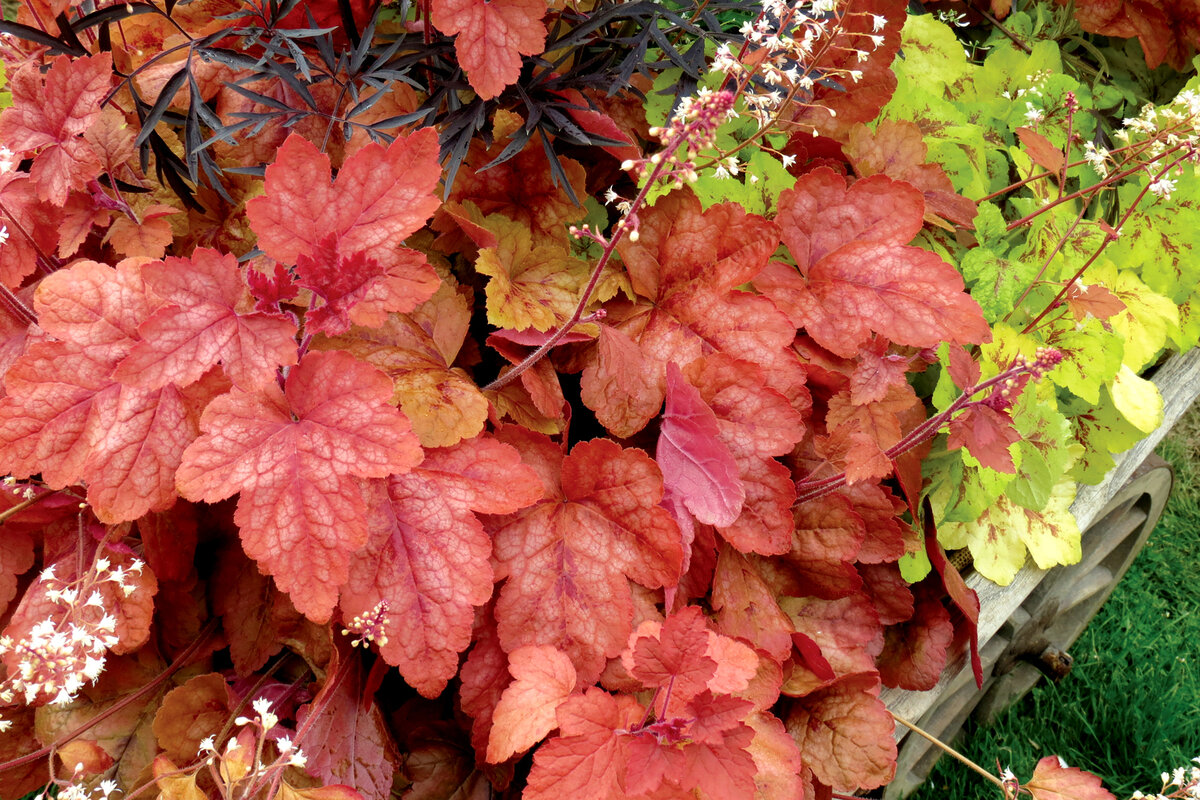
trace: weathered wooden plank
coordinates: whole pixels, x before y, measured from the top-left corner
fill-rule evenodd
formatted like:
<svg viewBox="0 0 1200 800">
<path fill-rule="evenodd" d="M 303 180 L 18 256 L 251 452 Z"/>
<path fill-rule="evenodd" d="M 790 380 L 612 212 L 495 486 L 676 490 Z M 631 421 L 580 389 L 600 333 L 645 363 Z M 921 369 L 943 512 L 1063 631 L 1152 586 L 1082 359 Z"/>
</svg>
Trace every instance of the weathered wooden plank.
<svg viewBox="0 0 1200 800">
<path fill-rule="evenodd" d="M 1155 448 L 1200 394 L 1200 348 L 1172 356 L 1151 377 L 1164 399 L 1164 421 L 1160 427 L 1128 451 L 1113 457 L 1116 465 L 1101 483 L 1095 486 L 1081 486 L 1071 508 L 1081 530 L 1086 530 L 1096 519 L 1097 515 L 1126 483 L 1134 471 Z M 979 594 L 982 609 L 979 624 L 979 638 L 981 646 L 987 643 L 1040 583 L 1047 573 L 1029 562 L 1007 587 L 1000 587 L 974 573 L 967 578 L 967 584 Z M 885 689 L 880 696 L 891 710 L 914 722 L 923 716 L 954 681 L 958 673 L 947 672 L 933 689 L 923 692 Z M 908 730 L 897 725 L 896 738 L 903 739 Z"/>
</svg>

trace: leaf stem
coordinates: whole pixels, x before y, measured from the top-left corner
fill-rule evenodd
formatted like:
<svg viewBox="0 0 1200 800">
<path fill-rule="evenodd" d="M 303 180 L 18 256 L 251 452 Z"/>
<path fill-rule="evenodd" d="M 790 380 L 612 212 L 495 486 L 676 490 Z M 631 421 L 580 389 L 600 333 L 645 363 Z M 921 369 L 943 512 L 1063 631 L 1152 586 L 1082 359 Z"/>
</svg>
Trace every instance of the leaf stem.
<svg viewBox="0 0 1200 800">
<path fill-rule="evenodd" d="M 963 755 L 913 723 L 891 711 L 893 717 L 897 722 L 926 739 L 945 752 L 958 760 L 1003 790 L 1007 789 L 1003 781 Z"/>
<path fill-rule="evenodd" d="M 1055 297 L 1051 301 L 1034 319 L 1023 328 L 1022 333 L 1028 333 L 1052 310 L 1058 306 L 1070 288 L 1096 260 L 1111 241 L 1115 240 L 1115 236 L 1119 234 L 1121 229 L 1144 198 L 1151 185 L 1165 176 L 1173 169 L 1185 160 L 1193 156 L 1193 152 L 1189 147 L 1187 152 L 1177 158 L 1160 171 L 1145 185 L 1118 222 L 1114 227 L 1114 233 L 1108 236 L 1088 259 L 1062 287 Z"/>
</svg>

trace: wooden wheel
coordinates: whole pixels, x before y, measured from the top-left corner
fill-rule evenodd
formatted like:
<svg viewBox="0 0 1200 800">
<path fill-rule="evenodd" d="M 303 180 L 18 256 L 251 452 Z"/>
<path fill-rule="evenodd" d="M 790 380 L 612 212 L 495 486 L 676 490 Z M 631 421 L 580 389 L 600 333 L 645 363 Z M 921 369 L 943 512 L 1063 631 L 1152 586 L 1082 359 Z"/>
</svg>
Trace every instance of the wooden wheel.
<svg viewBox="0 0 1200 800">
<path fill-rule="evenodd" d="M 1068 652 L 1131 565 L 1163 513 L 1173 482 L 1173 471 L 1168 463 L 1151 453 L 1096 517 L 1096 521 L 1084 531 L 1082 541 L 1083 559 L 1077 565 L 1051 570 L 994 636 L 980 648 L 984 669 L 984 687 L 978 691 L 969 670 L 961 671 L 917 724 L 943 742 L 952 742 L 970 716 L 986 725 L 1029 691 L 1045 673 L 1056 679 L 1070 671 L 1071 658 Z M 906 797 L 925 780 L 942 752 L 923 738 L 909 735 L 900 746 L 896 778 L 887 788 L 884 796 L 890 800 Z"/>
</svg>

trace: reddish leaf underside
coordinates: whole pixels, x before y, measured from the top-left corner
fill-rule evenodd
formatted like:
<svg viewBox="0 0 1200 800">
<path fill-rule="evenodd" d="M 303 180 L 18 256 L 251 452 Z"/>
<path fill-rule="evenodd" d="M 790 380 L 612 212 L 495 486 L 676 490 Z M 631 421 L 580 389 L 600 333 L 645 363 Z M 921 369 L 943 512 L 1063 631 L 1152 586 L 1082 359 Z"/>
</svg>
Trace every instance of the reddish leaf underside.
<svg viewBox="0 0 1200 800">
<path fill-rule="evenodd" d="M 701 523 L 720 526 L 732 524 L 740 514 L 747 494 L 738 476 L 738 468 L 732 454 L 720 439 L 717 417 L 696 389 L 685 380 L 677 365 L 672 361 L 666 367 L 666 405 L 662 418 L 655 458 L 663 472 L 665 487 L 679 497 L 692 515 Z"/>
</svg>

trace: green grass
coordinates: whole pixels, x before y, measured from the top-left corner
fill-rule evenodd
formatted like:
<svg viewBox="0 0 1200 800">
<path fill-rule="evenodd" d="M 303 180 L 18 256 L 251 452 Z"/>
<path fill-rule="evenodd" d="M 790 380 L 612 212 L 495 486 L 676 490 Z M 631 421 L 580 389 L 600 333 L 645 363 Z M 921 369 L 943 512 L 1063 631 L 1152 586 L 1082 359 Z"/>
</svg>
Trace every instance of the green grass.
<svg viewBox="0 0 1200 800">
<path fill-rule="evenodd" d="M 1123 800 L 1135 790 L 1157 791 L 1160 773 L 1187 764 L 1200 753 L 1200 410 L 1198 406 L 1180 421 L 1158 452 L 1176 467 L 1176 483 L 1166 511 L 1144 549 L 1110 599 L 1070 651 L 1076 658 L 1074 670 L 1057 684 L 1042 683 L 988 728 L 968 729 L 968 736 L 957 745 L 964 754 L 986 768 L 994 770 L 997 760 L 1025 781 L 1039 758 L 1053 754 L 1102 777 L 1107 788 Z M 918 800 L 999 798 L 996 788 L 949 757 L 943 757 L 929 779 L 914 797 Z"/>
</svg>

